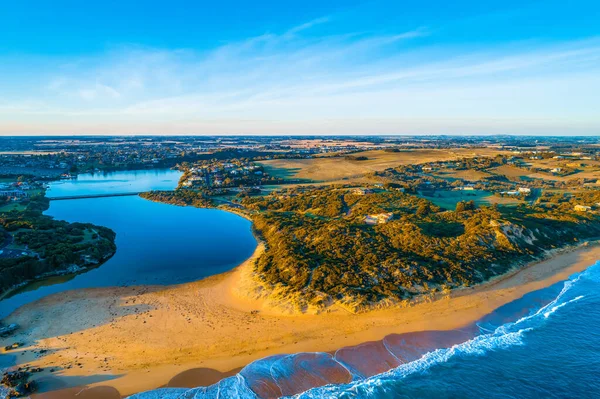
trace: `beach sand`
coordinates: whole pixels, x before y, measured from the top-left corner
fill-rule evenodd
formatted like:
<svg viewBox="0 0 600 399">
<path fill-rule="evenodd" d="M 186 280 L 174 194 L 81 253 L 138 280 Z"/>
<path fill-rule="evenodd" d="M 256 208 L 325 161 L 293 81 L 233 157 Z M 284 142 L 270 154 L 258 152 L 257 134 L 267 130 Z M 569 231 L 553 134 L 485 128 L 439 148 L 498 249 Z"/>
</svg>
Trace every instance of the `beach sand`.
<svg viewBox="0 0 600 399">
<path fill-rule="evenodd" d="M 0 340 L 2 346 L 15 342 L 25 342 L 25 346 L 14 351 L 19 364 L 45 368 L 38 376 L 42 390 L 55 391 L 33 396 L 38 399 L 75 397 L 83 388 L 68 389 L 75 386 L 87 388 L 76 398 L 117 397 L 114 388 L 126 395 L 163 386 L 182 387 L 208 385 L 237 372 L 252 361 L 272 355 L 305 352 L 326 352 L 382 339 L 391 334 L 463 328 L 503 305 L 521 297 L 526 293 L 545 288 L 591 266 L 600 258 L 600 246 L 590 244 L 536 263 L 477 287 L 455 291 L 449 296 L 404 307 L 395 307 L 353 315 L 340 308 L 319 315 L 303 314 L 289 315 L 269 306 L 264 300 L 247 298 L 240 288 L 248 285 L 248 275 L 254 259 L 265 249 L 260 245 L 251 259 L 230 272 L 188 284 L 166 287 L 151 286 L 77 290 L 56 294 L 20 308 L 6 319 L 5 323 L 17 323 L 22 327 L 15 336 Z"/>
</svg>

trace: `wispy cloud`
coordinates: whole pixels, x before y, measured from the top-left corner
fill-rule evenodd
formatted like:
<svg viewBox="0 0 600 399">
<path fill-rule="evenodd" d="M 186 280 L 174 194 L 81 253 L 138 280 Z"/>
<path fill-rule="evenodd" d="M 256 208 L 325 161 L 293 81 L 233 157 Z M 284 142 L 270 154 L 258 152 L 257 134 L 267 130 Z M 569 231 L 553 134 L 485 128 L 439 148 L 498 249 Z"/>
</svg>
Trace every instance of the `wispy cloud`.
<svg viewBox="0 0 600 399">
<path fill-rule="evenodd" d="M 348 133 L 473 132 L 477 130 L 558 130 L 568 128 L 600 132 L 599 100 L 596 94 L 600 89 L 600 39 L 592 39 L 551 44 L 524 42 L 498 46 L 493 50 L 476 50 L 466 47 L 442 48 L 436 46 L 432 31 L 426 27 L 417 27 L 409 31 L 380 33 L 348 32 L 324 36 L 307 34 L 313 29 L 331 22 L 331 17 L 322 17 L 291 28 L 279 34 L 271 33 L 221 45 L 209 51 L 173 50 L 127 47 L 89 58 L 66 59 L 49 70 L 36 70 L 37 79 L 43 82 L 38 89 L 12 98 L 0 98 L 0 131 L 9 132 L 53 131 L 68 128 L 80 131 L 103 129 L 108 133 Z"/>
<path fill-rule="evenodd" d="M 286 32 L 285 36 L 289 36 L 297 34 L 302 32 L 303 31 L 308 30 L 318 25 L 320 25 L 326 23 L 330 21 L 330 17 L 321 17 L 310 21 L 294 27 L 290 29 Z"/>
</svg>

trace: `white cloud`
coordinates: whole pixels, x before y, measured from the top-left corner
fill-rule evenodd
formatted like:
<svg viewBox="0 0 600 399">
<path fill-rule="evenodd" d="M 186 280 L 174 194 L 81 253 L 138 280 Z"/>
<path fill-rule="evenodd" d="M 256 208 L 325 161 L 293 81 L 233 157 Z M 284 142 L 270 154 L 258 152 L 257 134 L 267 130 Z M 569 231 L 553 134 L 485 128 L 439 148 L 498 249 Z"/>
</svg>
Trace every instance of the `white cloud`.
<svg viewBox="0 0 600 399">
<path fill-rule="evenodd" d="M 97 82 L 92 86 L 87 88 L 83 88 L 79 90 L 78 94 L 80 98 L 86 101 L 90 101 L 107 98 L 112 99 L 118 99 L 121 95 L 117 90 L 110 86 Z"/>
<path fill-rule="evenodd" d="M 330 21 L 330 17 L 320 17 L 292 28 L 287 31 L 285 36 L 288 36 L 297 34 L 310 29 L 318 25 L 320 25 L 326 23 Z"/>
</svg>

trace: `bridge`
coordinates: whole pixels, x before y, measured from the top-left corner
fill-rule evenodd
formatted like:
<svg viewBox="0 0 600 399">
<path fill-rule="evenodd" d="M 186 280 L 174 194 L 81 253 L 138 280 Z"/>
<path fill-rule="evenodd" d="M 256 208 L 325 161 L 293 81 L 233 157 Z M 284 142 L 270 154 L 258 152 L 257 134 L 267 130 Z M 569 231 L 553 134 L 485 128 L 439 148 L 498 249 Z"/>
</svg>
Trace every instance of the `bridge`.
<svg viewBox="0 0 600 399">
<path fill-rule="evenodd" d="M 50 201 L 67 200 L 83 199 L 96 198 L 119 197 L 128 196 L 137 196 L 142 192 L 129 192 L 127 193 L 115 193 L 93 194 L 85 195 L 67 196 L 63 196 L 47 197 Z"/>
</svg>

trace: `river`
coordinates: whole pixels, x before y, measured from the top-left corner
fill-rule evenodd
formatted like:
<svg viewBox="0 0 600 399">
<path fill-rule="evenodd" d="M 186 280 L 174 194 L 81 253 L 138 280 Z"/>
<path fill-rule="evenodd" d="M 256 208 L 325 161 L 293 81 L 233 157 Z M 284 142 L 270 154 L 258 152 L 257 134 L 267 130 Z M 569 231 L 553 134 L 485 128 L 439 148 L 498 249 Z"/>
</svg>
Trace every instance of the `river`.
<svg viewBox="0 0 600 399">
<path fill-rule="evenodd" d="M 100 267 L 79 274 L 50 278 L 29 285 L 10 297 L 0 301 L 0 317 L 5 317 L 19 307 L 49 295 L 69 290 L 86 288 L 146 284 L 170 285 L 193 281 L 229 270 L 238 265 L 251 256 L 256 246 L 249 221 L 235 214 L 215 209 L 202 209 L 157 203 L 145 200 L 137 196 L 51 201 L 50 208 L 44 213 L 58 219 L 73 222 L 87 222 L 108 227 L 116 232 L 117 253 Z M 118 193 L 173 189 L 177 184 L 181 172 L 169 170 L 142 170 L 78 175 L 77 179 L 52 183 L 46 196 L 62 196 Z"/>
</svg>

